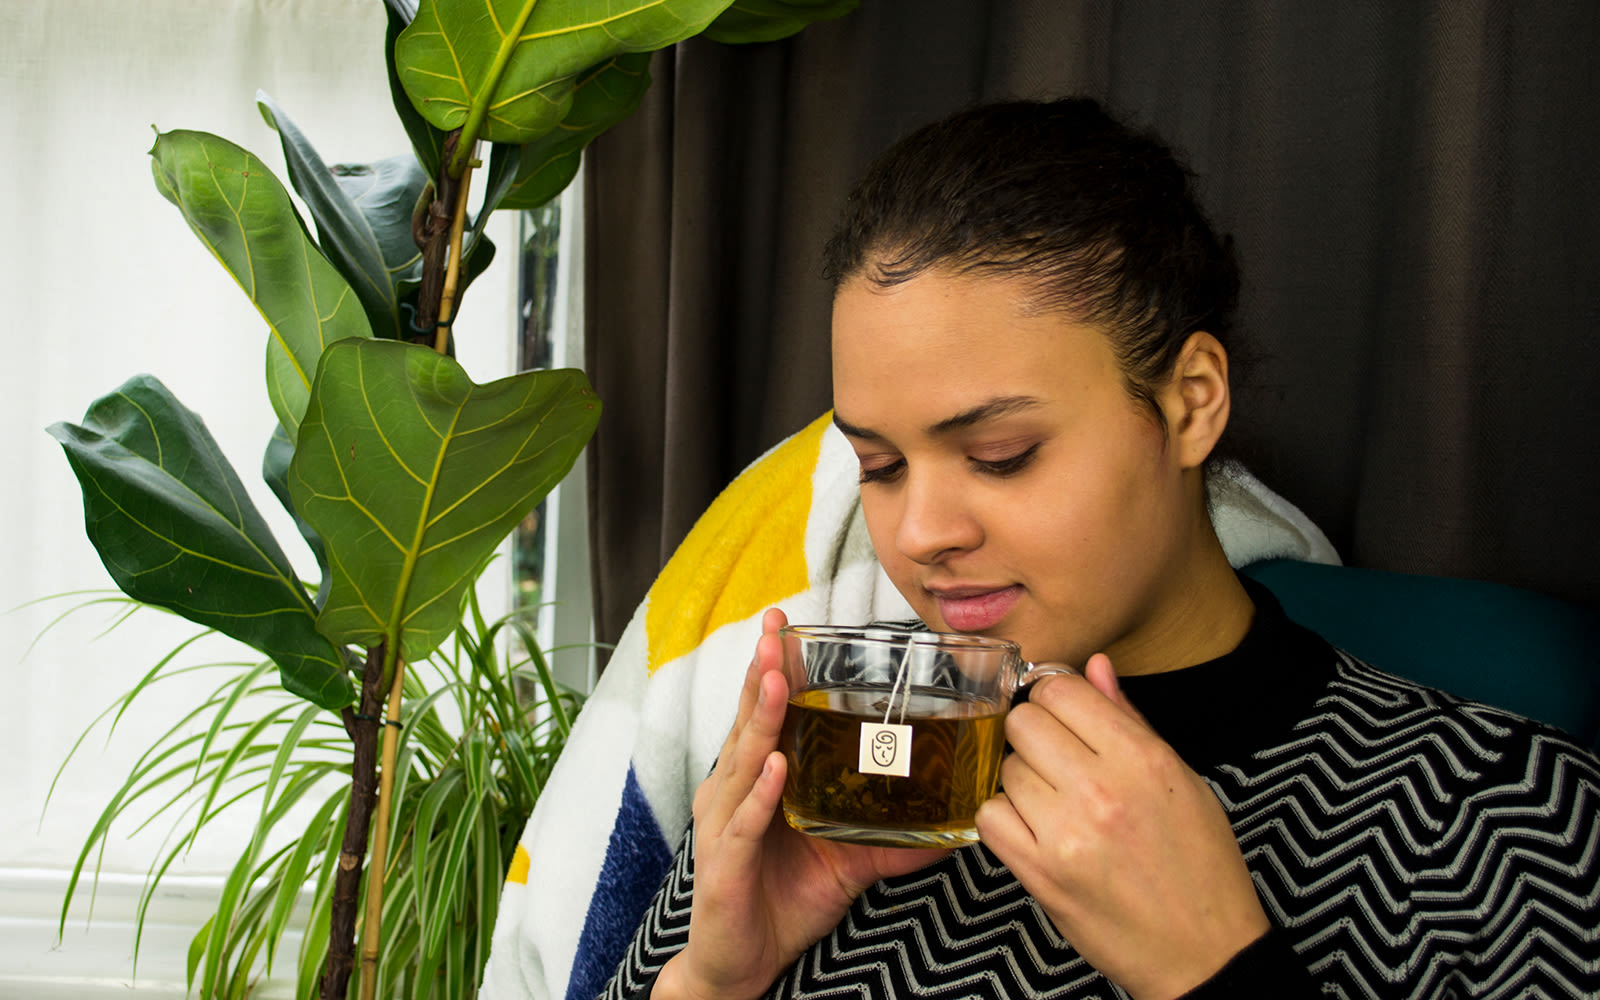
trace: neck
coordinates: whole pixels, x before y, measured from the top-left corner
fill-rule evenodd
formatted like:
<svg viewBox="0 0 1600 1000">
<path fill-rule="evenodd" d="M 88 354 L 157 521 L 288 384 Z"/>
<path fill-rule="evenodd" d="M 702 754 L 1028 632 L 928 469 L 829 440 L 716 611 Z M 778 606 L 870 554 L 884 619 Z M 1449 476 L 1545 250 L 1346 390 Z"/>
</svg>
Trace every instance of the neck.
<svg viewBox="0 0 1600 1000">
<path fill-rule="evenodd" d="M 1255 605 L 1228 561 L 1209 521 L 1202 513 L 1203 527 L 1196 531 L 1182 569 L 1170 573 L 1154 596 L 1143 624 L 1106 651 L 1120 675 L 1149 674 L 1184 668 L 1220 657 L 1235 649 L 1249 630 L 1254 617 Z"/>
</svg>

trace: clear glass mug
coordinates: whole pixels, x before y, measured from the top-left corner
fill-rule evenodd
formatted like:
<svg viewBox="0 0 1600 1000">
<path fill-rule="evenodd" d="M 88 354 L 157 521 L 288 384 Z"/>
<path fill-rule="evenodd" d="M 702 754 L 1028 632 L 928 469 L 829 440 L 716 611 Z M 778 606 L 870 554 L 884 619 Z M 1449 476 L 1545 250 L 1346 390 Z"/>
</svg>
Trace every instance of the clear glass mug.
<svg viewBox="0 0 1600 1000">
<path fill-rule="evenodd" d="M 789 626 L 780 631 L 791 692 L 779 744 L 789 766 L 781 804 L 788 824 L 805 833 L 849 842 L 896 847 L 955 847 L 978 840 L 974 820 L 978 807 L 995 793 L 1005 744 L 1003 725 L 1006 712 L 1031 683 L 1045 676 L 1073 672 L 1061 666 L 1037 666 L 1024 661 L 1016 643 L 988 637 L 875 627 Z"/>
</svg>

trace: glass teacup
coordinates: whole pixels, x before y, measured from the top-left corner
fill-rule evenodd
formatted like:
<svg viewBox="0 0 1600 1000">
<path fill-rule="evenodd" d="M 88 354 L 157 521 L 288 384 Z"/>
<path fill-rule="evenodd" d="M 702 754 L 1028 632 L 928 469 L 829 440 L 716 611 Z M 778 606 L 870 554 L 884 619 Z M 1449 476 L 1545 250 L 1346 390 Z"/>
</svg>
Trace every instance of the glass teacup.
<svg viewBox="0 0 1600 1000">
<path fill-rule="evenodd" d="M 978 807 L 995 793 L 1004 747 L 1003 719 L 1018 692 L 1042 676 L 1072 671 L 1060 666 L 1035 666 L 1024 661 L 1016 643 L 986 637 L 877 627 L 790 626 L 780 630 L 791 691 L 779 746 L 789 764 L 782 802 L 786 821 L 799 831 L 832 839 L 894 847 L 954 847 L 977 840 L 974 818 Z"/>
</svg>

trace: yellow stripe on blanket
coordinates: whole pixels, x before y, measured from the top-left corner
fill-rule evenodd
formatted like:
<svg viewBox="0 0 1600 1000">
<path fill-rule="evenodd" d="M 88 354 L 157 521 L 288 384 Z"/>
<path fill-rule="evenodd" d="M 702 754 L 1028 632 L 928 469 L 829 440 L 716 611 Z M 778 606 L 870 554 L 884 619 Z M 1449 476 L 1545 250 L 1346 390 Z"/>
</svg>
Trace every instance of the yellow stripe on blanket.
<svg viewBox="0 0 1600 1000">
<path fill-rule="evenodd" d="M 647 666 L 649 673 L 696 648 L 707 635 L 724 625 L 746 619 L 774 603 L 805 590 L 809 584 L 804 538 L 812 500 L 812 480 L 825 430 L 831 422 L 831 411 L 781 444 L 735 479 L 705 511 L 652 585 L 646 610 Z"/>
<path fill-rule="evenodd" d="M 512 883 L 526 885 L 529 873 L 531 860 L 528 851 L 519 843 L 515 850 L 513 858 L 508 870 L 506 881 Z"/>
</svg>

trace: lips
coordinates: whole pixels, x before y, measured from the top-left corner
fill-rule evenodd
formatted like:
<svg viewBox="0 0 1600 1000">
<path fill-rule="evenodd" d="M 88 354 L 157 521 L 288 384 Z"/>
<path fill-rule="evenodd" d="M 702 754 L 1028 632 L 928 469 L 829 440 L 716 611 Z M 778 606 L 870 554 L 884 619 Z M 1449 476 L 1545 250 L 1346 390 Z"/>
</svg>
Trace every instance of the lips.
<svg viewBox="0 0 1600 1000">
<path fill-rule="evenodd" d="M 968 587 L 929 589 L 929 593 L 935 598 L 943 621 L 950 629 L 960 632 L 980 632 L 995 626 L 1011 611 L 1021 597 L 1021 587 L 1015 585 L 1002 588 L 972 588 Z"/>
</svg>

